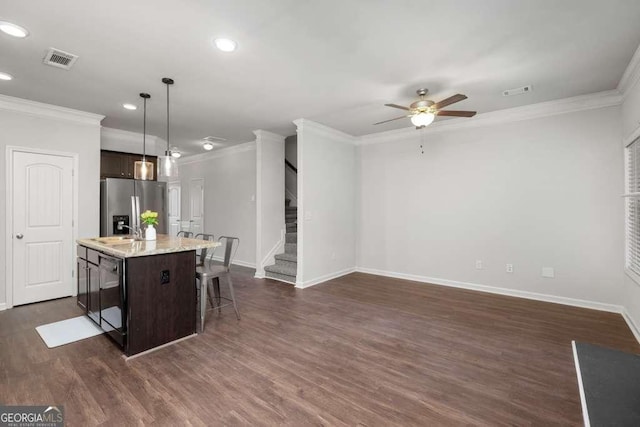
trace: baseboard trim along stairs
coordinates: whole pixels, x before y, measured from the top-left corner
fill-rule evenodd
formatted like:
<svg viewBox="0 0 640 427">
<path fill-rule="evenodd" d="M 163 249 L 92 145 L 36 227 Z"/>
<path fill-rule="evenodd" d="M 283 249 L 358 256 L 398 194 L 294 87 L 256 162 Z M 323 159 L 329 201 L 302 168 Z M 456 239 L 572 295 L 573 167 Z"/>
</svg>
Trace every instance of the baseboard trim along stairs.
<svg viewBox="0 0 640 427">
<path fill-rule="evenodd" d="M 291 200 L 287 199 L 285 202 L 285 222 L 286 226 L 285 243 L 284 248 L 286 252 L 275 255 L 275 264 L 264 267 L 265 277 L 293 284 L 296 284 L 297 266 L 297 207 L 289 206 Z"/>
</svg>

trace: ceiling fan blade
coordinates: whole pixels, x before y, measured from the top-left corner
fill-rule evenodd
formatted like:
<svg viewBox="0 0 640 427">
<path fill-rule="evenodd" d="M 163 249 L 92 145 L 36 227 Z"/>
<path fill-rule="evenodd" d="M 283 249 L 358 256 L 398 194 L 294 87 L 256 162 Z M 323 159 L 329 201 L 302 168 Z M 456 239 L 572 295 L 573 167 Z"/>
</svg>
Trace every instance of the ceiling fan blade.
<svg viewBox="0 0 640 427">
<path fill-rule="evenodd" d="M 467 99 L 467 96 L 462 94 L 456 94 L 437 103 L 432 106 L 436 109 L 439 109 L 447 106 L 461 101 Z"/>
<path fill-rule="evenodd" d="M 441 116 L 464 117 L 472 117 L 476 115 L 476 111 L 466 111 L 442 110 L 436 112 L 436 115 Z"/>
<path fill-rule="evenodd" d="M 395 104 L 383 104 L 386 106 L 401 109 L 408 111 L 410 111 L 410 108 Z"/>
<path fill-rule="evenodd" d="M 376 125 L 381 124 L 397 120 L 409 117 L 410 116 L 402 116 L 392 119 L 383 121 L 375 123 L 373 124 Z"/>
</svg>

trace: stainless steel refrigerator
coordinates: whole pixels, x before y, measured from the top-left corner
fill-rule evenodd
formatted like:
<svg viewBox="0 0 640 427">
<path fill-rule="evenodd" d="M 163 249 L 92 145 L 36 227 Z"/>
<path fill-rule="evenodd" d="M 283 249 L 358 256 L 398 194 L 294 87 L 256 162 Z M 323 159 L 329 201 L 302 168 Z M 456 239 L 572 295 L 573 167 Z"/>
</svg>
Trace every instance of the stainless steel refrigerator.
<svg viewBox="0 0 640 427">
<path fill-rule="evenodd" d="M 158 212 L 158 225 L 156 229 L 159 234 L 166 234 L 168 223 L 166 200 L 166 183 L 162 182 L 112 178 L 101 179 L 100 188 L 100 198 L 101 202 L 100 211 L 100 236 L 110 236 L 122 234 L 131 234 L 129 227 L 135 228 L 140 222 L 139 214 L 147 210 Z"/>
</svg>

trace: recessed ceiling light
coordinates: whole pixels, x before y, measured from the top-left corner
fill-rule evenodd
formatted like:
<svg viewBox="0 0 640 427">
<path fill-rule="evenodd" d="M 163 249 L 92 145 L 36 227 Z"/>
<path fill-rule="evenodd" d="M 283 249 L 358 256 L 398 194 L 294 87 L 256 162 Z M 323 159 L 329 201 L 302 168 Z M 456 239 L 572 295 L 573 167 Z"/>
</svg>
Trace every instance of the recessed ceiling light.
<svg viewBox="0 0 640 427">
<path fill-rule="evenodd" d="M 235 51 L 237 47 L 237 43 L 233 40 L 226 38 L 216 38 L 215 40 L 214 38 L 214 43 L 218 49 L 224 52 L 231 52 Z"/>
<path fill-rule="evenodd" d="M 17 25 L 10 22 L 4 21 L 0 21 L 0 31 L 1 31 L 11 36 L 19 38 L 24 38 L 29 35 L 29 31 L 25 28 Z"/>
<path fill-rule="evenodd" d="M 170 151 L 171 151 L 171 156 L 175 158 L 180 158 L 182 154 L 178 149 L 177 147 L 173 147 Z"/>
<path fill-rule="evenodd" d="M 0 80 L 3 80 L 8 81 L 13 79 L 13 76 L 7 73 L 1 72 L 0 73 Z"/>
<path fill-rule="evenodd" d="M 213 143 L 207 141 L 203 144 L 203 148 L 208 151 L 212 150 L 214 147 Z"/>
<path fill-rule="evenodd" d="M 123 103 L 123 108 L 127 109 L 128 110 L 137 110 L 137 106 L 133 104 L 125 103 L 124 105 Z"/>
</svg>

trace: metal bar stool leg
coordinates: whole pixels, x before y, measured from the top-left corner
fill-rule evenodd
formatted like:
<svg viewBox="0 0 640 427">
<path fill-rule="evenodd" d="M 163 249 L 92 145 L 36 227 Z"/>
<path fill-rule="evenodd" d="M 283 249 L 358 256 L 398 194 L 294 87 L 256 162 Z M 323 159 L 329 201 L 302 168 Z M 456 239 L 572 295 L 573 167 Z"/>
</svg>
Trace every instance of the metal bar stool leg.
<svg viewBox="0 0 640 427">
<path fill-rule="evenodd" d="M 200 323 L 201 321 L 200 328 L 200 332 L 203 333 L 204 331 L 205 321 L 207 298 L 207 284 L 208 280 L 205 275 L 200 281 Z"/>
<path fill-rule="evenodd" d="M 214 279 L 212 279 L 208 281 L 208 286 L 211 286 L 208 288 L 209 304 L 210 302 L 212 308 L 216 308 L 215 297 L 216 293 L 215 295 Z"/>
<path fill-rule="evenodd" d="M 236 312 L 237 319 L 240 320 L 240 316 L 239 311 L 237 307 L 234 290 L 232 280 L 230 274 L 226 274 L 226 280 L 227 280 L 231 298 L 235 312 Z"/>
<path fill-rule="evenodd" d="M 220 315 L 221 311 L 222 301 L 220 287 L 220 279 L 221 278 L 217 277 L 214 282 L 213 284 L 216 302 L 216 307 L 218 308 L 218 312 Z"/>
</svg>

